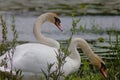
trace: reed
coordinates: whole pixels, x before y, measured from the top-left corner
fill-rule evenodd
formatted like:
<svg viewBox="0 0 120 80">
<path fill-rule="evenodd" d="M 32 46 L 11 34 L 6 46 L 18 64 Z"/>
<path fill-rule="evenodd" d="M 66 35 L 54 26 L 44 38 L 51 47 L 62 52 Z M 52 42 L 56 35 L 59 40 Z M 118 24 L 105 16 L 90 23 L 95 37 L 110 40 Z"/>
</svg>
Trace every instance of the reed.
<svg viewBox="0 0 120 80">
<path fill-rule="evenodd" d="M 8 35 L 7 25 L 5 24 L 7 24 L 5 20 L 4 20 L 2 16 L 0 16 L 1 23 L 2 33 L 2 43 L 0 45 L 0 55 L 2 55 L 6 52 L 8 51 L 8 53 L 11 48 L 13 56 L 14 54 L 15 47 L 17 43 L 17 38 L 18 36 L 17 31 L 15 25 L 15 20 L 13 16 L 12 19 L 11 29 L 13 33 L 13 39 L 10 43 L 8 40 L 7 33 Z M 16 70 L 15 73 L 16 71 L 16 75 L 12 75 L 12 66 L 11 68 L 11 72 L 10 73 L 6 72 L 4 72 L 0 71 L 0 80 L 21 80 L 22 78 L 23 77 L 22 72 L 21 70 Z M 7 68 L 7 63 L 6 65 L 7 60 L 6 62 L 7 57 L 5 57 L 0 64 L 0 66 L 3 66 Z M 11 63 L 11 67 L 12 65 L 12 60 L 10 61 Z"/>
</svg>

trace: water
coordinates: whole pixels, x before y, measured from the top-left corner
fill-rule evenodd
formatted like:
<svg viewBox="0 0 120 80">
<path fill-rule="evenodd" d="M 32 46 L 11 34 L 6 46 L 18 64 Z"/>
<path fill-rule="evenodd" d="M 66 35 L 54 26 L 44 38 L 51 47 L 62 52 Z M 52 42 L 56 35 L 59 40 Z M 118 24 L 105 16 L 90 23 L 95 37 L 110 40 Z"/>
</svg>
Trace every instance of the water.
<svg viewBox="0 0 120 80">
<path fill-rule="evenodd" d="M 107 29 L 111 28 L 118 31 L 120 30 L 120 16 L 80 16 L 73 18 L 76 19 L 80 18 L 81 19 L 79 25 L 78 23 L 78 28 L 80 25 L 85 26 L 87 27 L 85 28 L 91 29 L 93 25 L 98 25 L 99 28 Z M 60 16 L 61 22 L 61 24 L 63 28 L 63 32 L 62 32 L 59 30 L 58 29 L 55 25 L 48 22 L 44 24 L 42 28 L 42 32 L 45 36 L 50 37 L 57 40 L 65 40 L 69 38 L 71 34 L 70 30 L 72 26 L 72 17 L 68 16 L 70 17 L 65 16 L 65 17 Z M 35 19 L 39 16 L 30 16 L 24 17 L 26 16 L 20 16 L 16 15 L 15 18 L 15 23 L 17 31 L 19 36 L 18 39 L 19 41 L 23 41 L 36 42 L 36 40 L 33 34 L 33 25 L 35 21 Z M 108 39 L 108 35 L 106 33 L 102 34 L 95 34 L 90 32 L 88 33 L 82 32 L 84 33 L 80 32 L 76 34 L 75 33 L 74 37 L 81 37 L 85 39 L 91 40 L 95 40 L 100 37 L 102 37 L 106 39 Z M 10 27 L 11 23 L 11 16 L 9 15 L 5 15 L 3 16 L 7 23 L 8 27 L 8 39 L 11 40 L 12 38 L 12 32 Z M 0 33 L 0 41 L 2 36 Z M 0 32 L 1 34 L 1 30 L 0 28 Z"/>
<path fill-rule="evenodd" d="M 0 0 L 0 11 L 18 11 L 19 14 L 22 15 L 24 14 L 20 12 L 26 12 L 31 11 L 32 13 L 30 14 L 38 15 L 39 13 L 48 12 L 56 12 L 63 15 L 71 15 L 71 13 L 74 13 L 79 16 L 81 14 L 90 14 L 94 15 L 98 14 L 103 15 L 120 15 L 120 0 L 114 0 L 116 1 L 112 0 L 58 0 L 60 1 L 52 0 L 53 1 L 49 0 L 6 0 L 8 1 L 4 0 Z M 26 15 L 25 13 L 24 15 Z M 29 15 L 28 13 L 27 15 Z"/>
<path fill-rule="evenodd" d="M 47 0 L 10 0 L 4 1 L 6 0 L 0 0 L 0 15 L 3 15 L 4 19 L 7 21 L 8 29 L 8 40 L 10 41 L 12 38 L 12 32 L 10 27 L 11 23 L 11 15 L 14 15 L 15 17 L 15 23 L 17 31 L 19 36 L 18 40 L 21 41 L 37 42 L 33 34 L 33 25 L 35 20 L 38 16 L 39 15 L 44 12 L 56 12 L 65 16 L 60 16 L 62 23 L 61 23 L 63 27 L 64 32 L 59 31 L 55 26 L 55 25 L 48 23 L 44 24 L 42 28 L 42 31 L 45 36 L 53 38 L 57 40 L 65 40 L 69 38 L 71 33 L 70 30 L 70 29 L 72 26 L 72 19 L 71 14 L 74 13 L 79 16 L 74 18 L 80 18 L 81 20 L 77 27 L 81 26 L 79 25 L 85 26 L 89 29 L 91 29 L 93 25 L 98 26 L 98 28 L 109 29 L 109 28 L 120 31 L 120 16 L 80 16 L 80 14 L 99 14 L 101 15 L 106 14 L 119 15 L 119 8 L 120 0 L 115 0 L 117 1 L 111 0 L 80 0 L 82 1 L 78 0 L 59 0 L 61 1 L 51 0 L 53 1 Z M 89 33 L 81 32 L 80 32 L 73 36 L 76 37 L 81 37 L 88 40 L 95 40 L 100 37 L 102 37 L 106 39 L 108 39 L 108 35 L 104 33 L 105 34 L 101 34 L 91 33 L 92 29 Z M 2 37 L 1 33 L 0 36 L 0 42 L 2 38 Z M 0 26 L 0 33 L 2 32 Z M 113 39 L 115 39 L 114 37 Z"/>
<path fill-rule="evenodd" d="M 94 41 L 97 43 L 91 44 L 90 42 L 90 45 L 97 54 L 107 59 L 111 59 L 115 57 L 106 57 L 106 55 L 109 55 L 106 52 L 112 53 L 109 48 L 110 46 L 111 45 L 107 42 L 100 43 L 96 40 L 101 37 L 105 39 L 106 41 L 110 38 L 109 37 L 107 33 L 105 33 L 105 31 L 110 30 L 116 30 L 120 32 L 120 15 L 119 17 L 120 11 L 120 0 L 115 0 L 117 1 L 111 0 L 80 0 L 82 1 L 78 0 L 58 0 L 60 1 L 52 0 L 43 0 L 10 0 L 4 1 L 6 0 L 0 0 L 0 15 L 3 15 L 4 20 L 7 22 L 8 32 L 7 37 L 8 35 L 8 41 L 12 41 L 13 36 L 11 35 L 13 34 L 11 30 L 11 16 L 14 15 L 15 17 L 15 23 L 18 35 L 18 41 L 24 41 L 33 42 L 37 42 L 33 34 L 33 25 L 35 21 L 35 20 L 41 13 L 46 12 L 56 12 L 62 15 L 60 17 L 62 23 L 61 24 L 63 27 L 63 32 L 62 32 L 59 30 L 57 28 L 54 24 L 48 23 L 48 22 L 43 25 L 42 29 L 42 33 L 47 37 L 49 37 L 58 40 L 64 40 L 69 39 L 69 38 L 71 34 L 70 30 L 72 26 L 72 19 L 71 14 L 74 13 L 78 16 L 73 18 L 76 19 L 80 18 L 81 19 L 79 24 L 77 26 L 79 27 L 77 27 L 78 29 L 81 24 L 83 28 L 85 28 L 90 29 L 88 30 L 90 31 L 86 32 L 86 29 L 84 29 L 85 31 L 79 31 L 72 37 L 80 37 L 90 41 Z M 97 26 L 97 29 L 100 29 L 102 33 L 93 33 L 93 26 Z M 0 43 L 2 39 L 2 33 L 1 24 L 0 26 Z M 81 14 L 95 15 L 97 16 L 80 16 Z M 112 36 L 112 41 L 115 41 L 115 36 Z M 100 15 L 108 15 L 106 16 L 98 16 Z M 111 15 L 119 15 L 117 16 L 109 16 Z M 107 48 L 100 48 L 103 47 L 109 47 Z M 120 39 L 120 34 L 119 37 Z"/>
<path fill-rule="evenodd" d="M 108 29 L 113 29 L 119 31 L 120 31 L 120 16 L 77 16 L 79 17 L 74 17 L 74 19 L 81 19 L 78 25 L 78 28 L 81 24 L 84 28 L 85 25 L 88 30 L 89 28 L 91 32 L 92 31 L 91 29 L 93 25 L 97 25 L 100 29 L 101 28 L 105 30 Z M 107 42 L 100 43 L 96 40 L 101 37 L 105 39 L 106 40 L 110 39 L 109 38 L 108 34 L 104 33 L 103 34 L 99 33 L 86 32 L 82 32 L 78 31 L 73 37 L 80 37 L 90 41 L 95 41 L 95 43 L 90 43 L 90 45 L 93 49 L 95 53 L 96 53 L 103 58 L 108 59 L 114 59 L 114 54 L 110 54 L 108 55 L 111 57 L 105 56 L 109 54 L 108 53 L 112 53 L 110 49 L 109 50 L 110 44 Z M 48 22 L 47 21 L 44 25 L 43 23 L 42 32 L 44 36 L 49 37 L 58 40 L 64 40 L 69 39 L 70 35 L 71 35 L 71 31 L 70 30 L 72 26 L 72 17 L 68 16 L 60 16 L 61 22 L 61 24 L 63 28 L 63 32 L 60 31 L 55 25 Z M 33 34 L 33 25 L 35 21 L 38 16 L 23 16 L 15 15 L 15 23 L 18 35 L 18 41 L 24 41 L 33 42 L 37 42 Z M 12 34 L 13 34 L 11 30 L 11 19 L 12 21 L 11 15 L 7 14 L 8 15 L 3 15 L 4 20 L 7 22 L 8 30 L 8 34 L 7 34 L 9 42 L 10 41 L 12 41 Z M 1 26 L 0 29 L 0 42 L 2 39 L 2 35 Z M 83 55 L 81 51 L 81 56 L 86 59 L 86 56 Z M 112 40 L 115 41 L 115 36 L 114 37 L 113 35 Z M 103 48 L 103 46 L 106 47 L 108 48 Z M 119 37 L 120 39 L 120 34 Z"/>
</svg>

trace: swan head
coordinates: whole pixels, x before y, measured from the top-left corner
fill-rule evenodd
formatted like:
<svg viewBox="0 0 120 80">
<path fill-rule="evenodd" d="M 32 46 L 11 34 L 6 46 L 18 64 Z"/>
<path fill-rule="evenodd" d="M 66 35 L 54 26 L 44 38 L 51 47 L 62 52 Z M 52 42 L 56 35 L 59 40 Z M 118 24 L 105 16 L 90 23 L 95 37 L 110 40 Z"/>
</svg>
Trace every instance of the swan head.
<svg viewBox="0 0 120 80">
<path fill-rule="evenodd" d="M 104 62 L 100 57 L 95 54 L 93 55 L 95 56 L 91 58 L 94 58 L 89 61 L 96 67 L 96 68 L 100 70 L 100 71 L 104 77 L 105 78 L 107 78 L 106 70 L 106 66 Z"/>
<path fill-rule="evenodd" d="M 57 15 L 56 13 L 47 13 L 48 17 L 48 21 L 49 21 L 54 24 L 62 31 L 63 31 L 62 28 L 61 24 L 60 26 L 61 21 Z"/>
<path fill-rule="evenodd" d="M 107 78 L 107 74 L 106 74 L 106 66 L 103 60 L 99 56 L 97 56 L 96 53 L 94 59 L 92 60 L 92 61 L 90 61 L 95 67 L 98 68 L 104 77 Z M 94 60 L 94 61 L 93 60 Z"/>
<path fill-rule="evenodd" d="M 106 69 L 106 65 L 105 64 L 101 62 L 101 64 L 100 71 L 105 78 L 107 78 L 107 75 L 105 71 Z"/>
</svg>

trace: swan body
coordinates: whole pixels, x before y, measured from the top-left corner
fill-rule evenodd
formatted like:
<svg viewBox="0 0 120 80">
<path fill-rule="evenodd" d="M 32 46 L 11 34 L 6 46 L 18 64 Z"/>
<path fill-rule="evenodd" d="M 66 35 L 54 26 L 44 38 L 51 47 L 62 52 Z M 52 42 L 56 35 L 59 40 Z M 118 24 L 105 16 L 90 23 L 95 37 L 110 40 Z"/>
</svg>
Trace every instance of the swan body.
<svg viewBox="0 0 120 80">
<path fill-rule="evenodd" d="M 12 68 L 14 72 L 14 69 L 21 69 L 23 72 L 24 77 L 23 80 L 29 80 L 34 77 L 34 79 L 32 80 L 37 80 L 35 75 L 40 75 L 38 76 L 42 75 L 42 73 L 41 69 L 45 71 L 47 74 L 47 64 L 53 64 L 54 62 L 53 68 L 52 66 L 51 72 L 55 70 L 57 65 L 57 61 L 56 57 L 57 55 L 55 54 L 60 54 L 58 50 L 59 49 L 53 48 L 55 47 L 50 47 L 46 45 L 40 45 L 35 43 L 31 45 L 32 44 L 28 43 L 26 44 L 22 44 L 24 45 L 17 46 L 13 56 L 13 60 L 12 65 L 13 63 L 13 68 Z M 77 50 L 77 47 L 80 47 L 85 55 L 87 56 L 92 64 L 99 68 L 104 77 L 108 77 L 107 76 L 105 72 L 105 64 L 102 59 L 95 54 L 94 53 L 85 40 L 81 38 L 73 38 L 71 42 L 68 50 L 69 50 L 71 54 L 65 58 L 66 63 L 63 66 L 62 72 L 64 72 L 64 75 L 67 76 L 67 75 L 76 71 L 79 69 L 81 63 L 81 59 L 79 54 Z M 10 60 L 8 57 L 8 61 L 7 63 L 8 65 L 7 72 L 10 71 L 11 66 L 10 65 Z M 0 57 L 1 60 L 4 56 L 5 56 L 9 54 L 10 52 Z M 0 70 L 3 71 L 5 71 L 2 66 L 1 68 L 0 66 Z M 25 50 L 24 47 L 25 47 L 26 47 Z M 23 52 L 23 48 L 24 50 Z"/>
<path fill-rule="evenodd" d="M 30 80 L 32 76 L 34 80 L 36 76 L 37 73 L 38 77 L 42 75 L 42 73 L 41 69 L 45 71 L 47 73 L 48 66 L 46 65 L 49 64 L 54 64 L 54 66 L 53 66 L 51 71 L 54 71 L 55 70 L 57 65 L 57 61 L 56 57 L 57 57 L 56 53 L 59 54 L 58 49 L 44 45 L 40 45 L 35 43 L 34 44 L 30 44 L 28 43 L 26 44 L 22 44 L 24 45 L 17 46 L 13 56 L 13 59 L 12 56 L 12 50 L 8 52 L 4 55 L 0 57 L 0 60 L 5 59 L 3 58 L 7 56 L 8 60 L 7 61 L 7 69 L 6 69 L 2 67 L 0 67 L 0 70 L 3 71 L 5 70 L 6 71 L 10 72 L 11 66 L 11 60 L 10 60 L 12 57 L 13 61 L 12 59 L 12 66 L 14 72 L 16 68 L 17 69 L 21 69 L 23 73 L 24 77 L 23 80 Z M 70 58 L 71 57 L 66 57 L 65 62 L 66 60 L 66 62 L 63 69 L 64 75 L 66 75 L 66 76 L 71 73 L 77 71 L 80 65 L 79 59 L 79 61 L 75 61 Z M 24 49 L 23 51 L 24 47 L 26 47 L 25 51 Z M 9 53 L 11 56 L 10 58 Z M 15 74 L 15 72 L 12 73 Z"/>
<path fill-rule="evenodd" d="M 43 35 L 42 35 L 41 31 L 42 25 L 46 22 L 50 22 L 54 24 L 62 31 L 62 28 L 60 24 L 61 22 L 58 16 L 54 13 L 45 13 L 41 15 L 36 19 L 36 20 L 34 24 L 33 31 L 34 34 L 36 39 L 37 39 L 39 43 L 38 44 L 32 43 L 20 45 L 16 47 L 15 53 L 13 57 L 13 62 L 14 68 L 19 69 L 17 68 L 22 68 L 24 70 L 28 70 L 24 73 L 28 72 L 26 73 L 29 73 L 29 69 L 31 69 L 32 70 L 31 67 L 32 67 L 33 69 L 33 73 L 34 72 L 34 68 L 33 67 L 37 68 L 35 67 L 38 65 L 33 66 L 30 67 L 30 65 L 27 69 L 25 66 L 28 66 L 30 62 L 28 61 L 34 62 L 34 61 L 38 59 L 35 58 L 38 54 L 36 54 L 40 52 L 38 51 L 41 50 L 43 51 L 39 53 L 44 53 L 45 50 L 46 52 L 47 53 L 49 53 L 49 51 L 46 51 L 48 48 L 51 49 L 56 48 L 54 49 L 59 49 L 60 47 L 59 41 L 58 43 L 56 40 L 46 37 Z M 11 57 L 9 56 L 13 54 L 8 54 L 11 52 L 9 51 L 6 53 L 4 53 L 6 54 L 0 57 L 0 63 L 7 55 L 7 58 Z M 7 65 L 8 63 L 8 68 L 10 68 L 11 63 L 11 59 L 8 59 Z M 26 60 L 25 63 L 22 63 L 23 60 L 24 61 L 25 60 Z M 32 58 L 34 60 L 32 61 L 31 61 L 30 57 L 31 58 Z M 1 67 L 2 70 L 5 67 Z M 19 62 L 20 58 L 21 60 L 21 62 Z M 20 65 L 18 66 L 16 68 L 16 65 Z M 9 71 L 9 69 L 5 69 L 8 71 Z M 31 57 L 33 56 L 34 58 L 34 59 Z M 21 63 L 24 64 L 22 66 Z M 31 49 L 30 47 L 31 45 Z M 31 51 L 32 50 L 34 51 Z M 34 54 L 31 54 L 32 53 Z M 39 58 L 38 60 L 39 61 Z"/>
</svg>

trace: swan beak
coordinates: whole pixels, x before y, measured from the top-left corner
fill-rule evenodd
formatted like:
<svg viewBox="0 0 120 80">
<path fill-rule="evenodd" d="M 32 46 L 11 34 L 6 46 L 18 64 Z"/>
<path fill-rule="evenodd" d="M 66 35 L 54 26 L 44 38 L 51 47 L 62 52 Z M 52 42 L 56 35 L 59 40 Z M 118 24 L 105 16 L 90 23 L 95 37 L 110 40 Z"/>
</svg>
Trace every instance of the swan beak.
<svg viewBox="0 0 120 80">
<path fill-rule="evenodd" d="M 55 25 L 62 31 L 63 31 L 62 27 L 59 22 L 55 22 Z"/>
<path fill-rule="evenodd" d="M 107 75 L 105 69 L 106 71 L 106 67 L 105 64 L 101 63 L 101 66 L 100 71 L 105 78 L 107 78 Z"/>
</svg>

